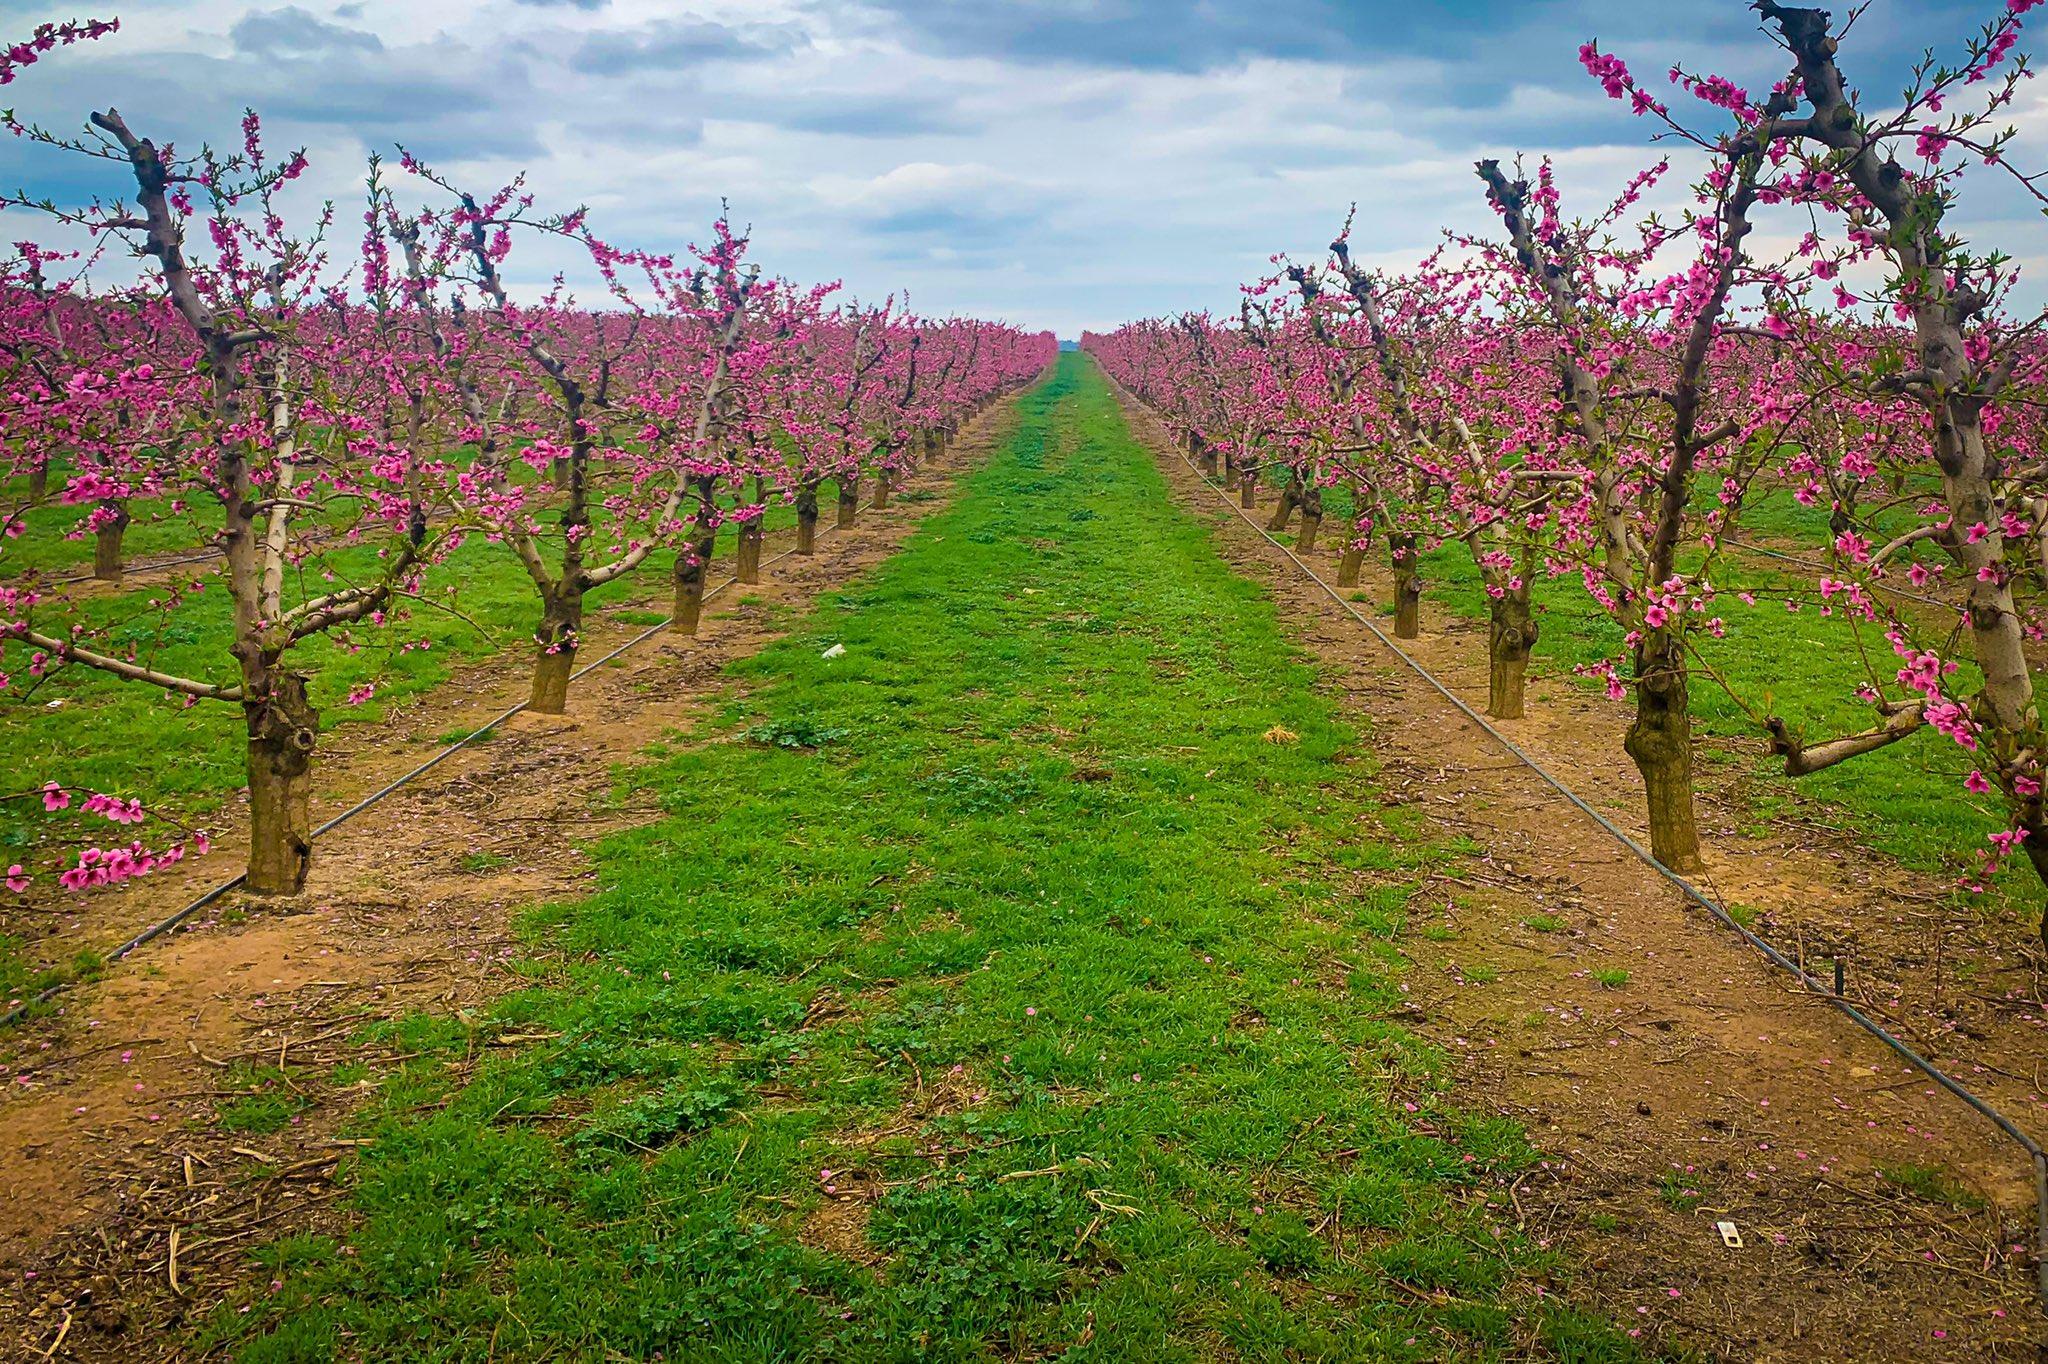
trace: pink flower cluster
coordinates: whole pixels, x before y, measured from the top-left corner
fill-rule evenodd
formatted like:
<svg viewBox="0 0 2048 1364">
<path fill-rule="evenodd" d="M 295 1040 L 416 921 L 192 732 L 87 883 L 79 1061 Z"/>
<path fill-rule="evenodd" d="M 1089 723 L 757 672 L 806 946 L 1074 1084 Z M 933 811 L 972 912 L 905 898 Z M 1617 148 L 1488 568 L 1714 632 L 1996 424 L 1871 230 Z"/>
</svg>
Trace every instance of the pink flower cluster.
<svg viewBox="0 0 2048 1364">
<path fill-rule="evenodd" d="M 17 69 L 35 64 L 42 55 L 61 45 L 67 45 L 84 40 L 92 40 L 119 30 L 119 20 L 115 19 L 42 24 L 36 28 L 30 38 L 0 51 L 0 85 L 11 83 L 16 77 Z"/>
</svg>

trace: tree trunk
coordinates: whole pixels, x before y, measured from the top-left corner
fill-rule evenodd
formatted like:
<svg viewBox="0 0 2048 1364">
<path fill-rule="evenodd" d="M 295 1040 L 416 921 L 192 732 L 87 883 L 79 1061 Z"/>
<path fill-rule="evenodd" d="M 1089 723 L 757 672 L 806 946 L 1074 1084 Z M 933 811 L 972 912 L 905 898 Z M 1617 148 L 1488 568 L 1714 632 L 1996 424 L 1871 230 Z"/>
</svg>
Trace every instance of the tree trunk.
<svg viewBox="0 0 2048 1364">
<path fill-rule="evenodd" d="M 1684 873 L 1702 870 L 1694 806 L 1688 680 L 1682 642 L 1669 630 L 1647 628 L 1635 652 L 1636 714 L 1626 734 L 1625 747 L 1644 780 L 1653 856 L 1672 870 Z"/>
<path fill-rule="evenodd" d="M 1256 505 L 1257 478 L 1255 472 L 1247 471 L 1240 475 L 1240 506 L 1244 509 L 1253 509 Z"/>
<path fill-rule="evenodd" d="M 1313 552 L 1322 516 L 1322 501 L 1320 488 L 1306 488 L 1300 496 L 1302 519 L 1296 546 L 1297 553 Z"/>
<path fill-rule="evenodd" d="M 1284 489 L 1280 499 L 1267 523 L 1266 529 L 1273 534 L 1286 530 L 1300 499 L 1301 486 L 1298 480 L 1291 479 Z"/>
<path fill-rule="evenodd" d="M 1522 719 L 1525 714 L 1525 685 L 1528 660 L 1539 632 L 1530 607 L 1530 589 L 1525 580 L 1521 587 L 1507 589 L 1502 597 L 1490 599 L 1489 640 L 1489 693 L 1487 714 L 1498 719 Z"/>
<path fill-rule="evenodd" d="M 797 526 L 796 531 L 795 552 L 800 555 L 808 556 L 815 553 L 816 535 L 819 518 L 819 504 L 816 486 L 806 485 L 800 488 L 796 503 Z"/>
<path fill-rule="evenodd" d="M 877 509 L 887 508 L 889 501 L 893 471 L 885 469 L 877 472 L 872 502 L 872 506 Z"/>
<path fill-rule="evenodd" d="M 571 483 L 571 459 L 564 457 L 554 459 L 551 467 L 553 488 L 557 491 L 568 491 Z"/>
<path fill-rule="evenodd" d="M 1416 536 L 1412 534 L 1391 534 L 1389 538 L 1391 563 L 1394 581 L 1395 638 L 1414 639 L 1419 637 L 1421 583 L 1417 565 Z"/>
<path fill-rule="evenodd" d="M 764 533 L 759 518 L 743 523 L 738 533 L 735 563 L 736 580 L 743 584 L 755 584 L 759 583 Z"/>
<path fill-rule="evenodd" d="M 303 889 L 311 862 L 310 773 L 320 720 L 306 697 L 306 677 L 295 673 L 271 672 L 265 700 L 244 703 L 247 728 L 247 765 L 251 818 L 251 844 L 245 885 L 250 893 L 267 896 L 294 896 Z"/>
<path fill-rule="evenodd" d="M 1337 587 L 1353 587 L 1358 584 L 1365 552 L 1357 547 L 1347 547 L 1340 560 L 1337 578 Z"/>
<path fill-rule="evenodd" d="M 837 527 L 846 528 L 853 525 L 859 508 L 859 494 L 858 475 L 848 475 L 838 479 Z"/>
<path fill-rule="evenodd" d="M 1218 473 L 1218 460 L 1216 450 L 1197 436 L 1194 440 L 1200 469 L 1206 475 L 1213 477 Z"/>
<path fill-rule="evenodd" d="M 102 523 L 95 531 L 94 564 L 93 575 L 95 579 L 118 583 L 124 575 L 123 540 L 131 519 L 124 505 L 115 505 L 115 518 Z"/>
<path fill-rule="evenodd" d="M 40 502 L 47 494 L 49 475 L 48 462 L 39 462 L 30 473 L 28 483 L 28 499 L 33 502 Z"/>
<path fill-rule="evenodd" d="M 543 715 L 565 714 L 570 677 L 573 671 L 583 607 L 581 588 L 563 584 L 545 599 L 541 625 L 535 635 L 538 650 L 528 707 L 529 711 Z"/>
<path fill-rule="evenodd" d="M 669 632 L 694 636 L 699 627 L 706 580 L 715 546 L 716 528 L 704 525 L 701 518 L 694 526 L 684 548 L 677 554 L 674 572 L 674 595 Z"/>
</svg>

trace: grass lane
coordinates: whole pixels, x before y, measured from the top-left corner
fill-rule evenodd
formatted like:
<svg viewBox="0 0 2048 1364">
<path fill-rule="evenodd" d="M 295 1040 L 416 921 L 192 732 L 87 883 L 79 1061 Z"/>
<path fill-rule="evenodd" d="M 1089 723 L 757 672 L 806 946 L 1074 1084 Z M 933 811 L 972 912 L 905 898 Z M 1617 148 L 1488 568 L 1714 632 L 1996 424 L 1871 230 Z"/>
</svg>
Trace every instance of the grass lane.
<svg viewBox="0 0 2048 1364">
<path fill-rule="evenodd" d="M 821 605 L 786 641 L 743 665 L 722 716 L 621 777 L 666 808 L 661 822 L 600 844 L 597 895 L 531 912 L 534 982 L 476 1023 L 418 1017 L 387 1030 L 400 1050 L 425 1052 L 385 1084 L 360 1127 L 376 1140 L 348 1169 L 357 1224 L 343 1241 L 306 1235 L 264 1248 L 261 1292 L 228 1306 L 206 1329 L 245 1361 L 667 1358 L 690 1361 L 1067 1359 L 1072 1361 L 1628 1359 L 1628 1341 L 1538 1290 L 1556 1266 L 1513 1231 L 1502 1184 L 1532 1158 L 1518 1130 L 1459 1110 L 1437 1054 L 1386 1020 L 1403 995 L 1393 938 L 1424 870 L 1461 853 L 1375 801 L 1369 765 L 1260 591 L 1222 566 L 1201 526 L 1176 509 L 1096 371 L 1074 355 L 1024 399 L 1017 434 L 887 565 Z M 556 1037 L 515 1049 L 474 1046 L 498 1030 Z"/>
</svg>

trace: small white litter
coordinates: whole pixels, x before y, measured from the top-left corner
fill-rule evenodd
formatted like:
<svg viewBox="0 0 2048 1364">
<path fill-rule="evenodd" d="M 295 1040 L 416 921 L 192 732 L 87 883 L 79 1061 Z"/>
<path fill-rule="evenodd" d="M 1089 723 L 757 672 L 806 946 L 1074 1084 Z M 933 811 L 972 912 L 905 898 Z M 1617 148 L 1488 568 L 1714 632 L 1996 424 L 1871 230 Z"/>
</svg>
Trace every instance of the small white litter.
<svg viewBox="0 0 2048 1364">
<path fill-rule="evenodd" d="M 844 655 L 846 651 L 843 644 L 835 644 L 823 652 L 822 657 L 828 659 L 839 657 Z"/>
<path fill-rule="evenodd" d="M 1725 1246 L 1731 1248 L 1740 1248 L 1744 1245 L 1741 1235 L 1735 1223 L 1727 1220 L 1720 1220 L 1715 1223 L 1716 1229 L 1719 1233 Z"/>
</svg>

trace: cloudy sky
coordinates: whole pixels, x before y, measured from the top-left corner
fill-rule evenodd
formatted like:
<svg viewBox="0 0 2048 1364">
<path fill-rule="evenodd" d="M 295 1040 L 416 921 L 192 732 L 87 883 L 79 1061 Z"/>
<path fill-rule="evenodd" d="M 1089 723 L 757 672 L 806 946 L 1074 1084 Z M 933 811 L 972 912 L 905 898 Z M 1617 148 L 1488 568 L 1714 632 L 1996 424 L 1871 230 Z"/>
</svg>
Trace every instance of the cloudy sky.
<svg viewBox="0 0 2048 1364">
<path fill-rule="evenodd" d="M 160 141 L 233 143 L 242 106 L 262 112 L 276 142 L 307 147 L 316 189 L 354 209 L 366 152 L 405 143 L 468 184 L 490 185 L 523 168 L 545 207 L 591 206 L 598 230 L 619 244 L 671 247 L 700 236 L 723 196 L 769 269 L 805 280 L 838 279 L 863 298 L 907 288 L 919 310 L 1003 316 L 1064 334 L 1187 306 L 1234 308 L 1235 288 L 1277 251 L 1314 252 L 1357 201 L 1359 252 L 1385 264 L 1412 262 L 1448 227 L 1482 230 L 1489 220 L 1470 166 L 1477 155 L 1553 154 L 1569 194 L 1589 208 L 1649 158 L 1648 127 L 1605 98 L 1576 64 L 1577 45 L 1593 36 L 1649 76 L 1679 60 L 1761 86 L 1784 69 L 1742 0 L 569 0 L 96 0 L 123 23 L 115 38 L 65 50 L 23 75 L 6 93 L 23 116 L 64 129 L 110 103 Z M 1895 93 L 1910 57 L 2001 8 L 1999 0 L 1874 0 L 1842 61 L 1871 93 Z M 0 146 L 0 183 L 69 201 L 124 188 L 112 168 L 16 143 Z M 2048 255 L 2042 218 L 1998 189 L 1968 206 L 1969 226 L 2024 259 Z M 2025 163 L 2048 165 L 2048 90 L 2027 92 Z M 71 12 L 0 0 L 0 39 Z M 560 262 L 529 253 L 518 265 L 535 285 Z"/>
</svg>

